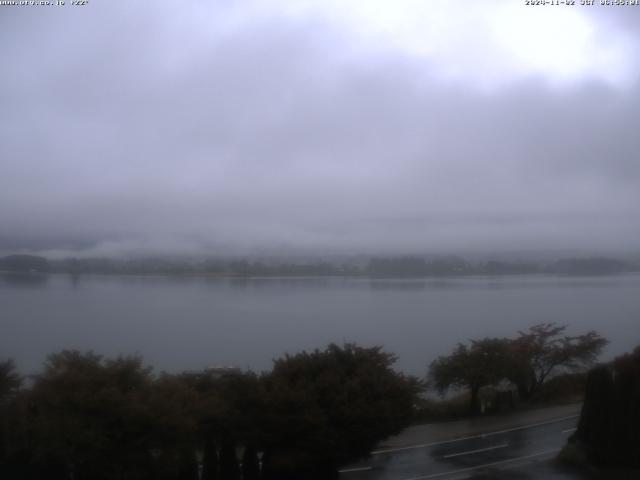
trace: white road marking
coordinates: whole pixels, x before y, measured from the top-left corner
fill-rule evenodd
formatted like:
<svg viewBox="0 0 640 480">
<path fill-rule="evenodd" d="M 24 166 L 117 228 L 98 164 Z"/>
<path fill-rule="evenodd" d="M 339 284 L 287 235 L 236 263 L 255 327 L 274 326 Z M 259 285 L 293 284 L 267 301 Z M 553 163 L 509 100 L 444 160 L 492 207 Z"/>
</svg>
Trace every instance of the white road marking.
<svg viewBox="0 0 640 480">
<path fill-rule="evenodd" d="M 509 446 L 508 442 L 503 444 L 497 445 L 489 447 L 478 449 L 461 452 L 452 454 L 445 455 L 441 458 L 449 459 L 447 458 L 453 458 L 461 456 L 484 452 L 502 448 L 505 448 Z"/>
<path fill-rule="evenodd" d="M 560 432 L 564 434 L 572 432 L 578 429 L 574 427 L 575 428 L 571 428 L 563 430 Z"/>
<path fill-rule="evenodd" d="M 519 461 L 525 460 L 551 454 L 556 453 L 561 449 L 555 449 L 536 453 L 520 457 L 479 465 L 472 467 L 456 470 L 421 476 L 408 478 L 403 480 L 423 480 L 447 476 L 461 474 L 474 471 L 483 468 L 497 466 Z"/>
<path fill-rule="evenodd" d="M 337 471 L 340 473 L 346 473 L 355 472 L 372 470 L 372 468 L 371 466 L 368 466 L 364 467 L 360 467 L 344 469 Z"/>
<path fill-rule="evenodd" d="M 580 417 L 578 414 L 542 422 L 495 431 L 491 432 L 456 438 L 448 440 L 408 446 L 371 451 L 371 455 L 377 455 L 396 452 L 430 447 L 439 445 L 443 445 L 461 441 L 479 438 L 484 438 L 489 436 L 511 432 L 556 423 Z"/>
</svg>

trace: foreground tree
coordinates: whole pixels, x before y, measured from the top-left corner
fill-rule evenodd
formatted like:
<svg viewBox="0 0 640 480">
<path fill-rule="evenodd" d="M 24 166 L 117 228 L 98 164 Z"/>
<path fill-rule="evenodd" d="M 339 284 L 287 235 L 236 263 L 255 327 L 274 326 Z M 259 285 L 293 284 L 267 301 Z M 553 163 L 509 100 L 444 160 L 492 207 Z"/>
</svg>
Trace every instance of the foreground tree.
<svg viewBox="0 0 640 480">
<path fill-rule="evenodd" d="M 22 384 L 22 379 L 16 371 L 14 360 L 9 359 L 0 363 L 0 404 L 1 404 L 15 394 Z"/>
<path fill-rule="evenodd" d="M 198 373 L 186 373 L 179 376 L 198 394 L 198 404 L 195 410 L 198 424 L 198 434 L 203 450 L 203 479 L 226 478 L 231 480 L 240 474 L 236 449 L 249 448 L 259 444 L 262 437 L 262 419 L 264 414 L 265 396 L 262 383 L 259 377 L 250 372 L 234 372 L 217 375 L 205 371 Z"/>
<path fill-rule="evenodd" d="M 488 338 L 481 340 L 472 340 L 469 346 L 460 343 L 450 355 L 440 357 L 431 364 L 429 374 L 431 383 L 443 394 L 451 386 L 470 389 L 470 413 L 475 414 L 480 412 L 479 392 L 482 387 L 496 384 L 507 379 L 517 387 L 520 398 L 524 400 L 530 399 L 548 379 L 559 372 L 575 371 L 589 366 L 597 357 L 608 342 L 595 331 L 590 331 L 583 335 L 573 336 L 562 335 L 567 328 L 553 323 L 541 323 L 531 327 L 514 339 Z"/>
<path fill-rule="evenodd" d="M 495 384 L 504 378 L 509 344 L 508 339 L 490 338 L 479 340 L 472 340 L 469 346 L 460 343 L 449 356 L 441 356 L 430 365 L 429 375 L 431 382 L 442 394 L 451 387 L 467 388 L 470 393 L 470 401 L 469 408 L 471 415 L 479 414 L 481 410 L 479 398 L 480 388 Z"/>
<path fill-rule="evenodd" d="M 631 353 L 618 357 L 611 365 L 601 365 L 591 370 L 588 375 L 585 398 L 577 430 L 569 441 L 585 453 L 591 463 L 604 466 L 640 468 L 640 345 Z"/>
<path fill-rule="evenodd" d="M 291 479 L 328 479 L 336 477 L 338 466 L 367 455 L 380 440 L 398 432 L 409 424 L 419 387 L 417 380 L 397 373 L 391 368 L 396 358 L 379 347 L 363 348 L 350 344 L 340 346 L 333 344 L 324 349 L 306 352 L 276 360 L 272 373 L 264 378 L 267 400 L 264 427 L 264 478 Z"/>
<path fill-rule="evenodd" d="M 197 437 L 198 423 L 197 409 L 199 400 L 199 396 L 181 376 L 163 373 L 147 387 L 143 389 L 140 400 L 141 404 L 146 406 L 146 412 L 149 416 L 149 428 L 143 434 L 140 439 L 147 450 L 154 453 L 149 459 L 154 479 L 195 479 L 198 470 L 196 451 L 204 445 Z M 208 473 L 203 479 L 210 480 L 216 478 Z"/>
<path fill-rule="evenodd" d="M 11 459 L 20 448 L 19 442 L 14 434 L 16 430 L 16 422 L 20 421 L 15 400 L 20 388 L 22 384 L 22 379 L 16 371 L 14 361 L 10 359 L 0 363 L 0 478 L 3 478 L 9 474 Z"/>
<path fill-rule="evenodd" d="M 143 478 L 149 466 L 149 449 L 154 446 L 150 438 L 154 419 L 150 413 L 145 398 L 152 379 L 149 368 L 143 367 L 140 357 L 124 357 L 113 360 L 106 360 L 90 352 L 64 351 L 48 357 L 44 373 L 37 378 L 29 397 L 30 411 L 29 421 L 33 437 L 32 455 L 33 463 L 40 466 L 43 478 L 72 477 L 79 479 Z"/>
<path fill-rule="evenodd" d="M 576 336 L 569 336 L 563 335 L 567 327 L 558 325 L 554 323 L 540 323 L 531 327 L 526 331 L 519 332 L 519 336 L 510 342 L 507 377 L 516 385 L 520 398 L 529 399 L 535 394 L 547 379 L 559 370 L 570 371 L 587 367 L 594 362 L 608 341 L 594 331 L 590 331 L 585 334 Z"/>
</svg>

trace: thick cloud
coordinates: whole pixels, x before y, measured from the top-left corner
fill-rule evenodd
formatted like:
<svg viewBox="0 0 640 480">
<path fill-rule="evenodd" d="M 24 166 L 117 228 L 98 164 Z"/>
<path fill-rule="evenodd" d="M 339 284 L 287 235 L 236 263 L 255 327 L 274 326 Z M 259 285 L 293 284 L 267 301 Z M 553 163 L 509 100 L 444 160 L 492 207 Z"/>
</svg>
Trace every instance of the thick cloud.
<svg viewBox="0 0 640 480">
<path fill-rule="evenodd" d="M 497 2 L 481 11 L 469 4 L 453 8 L 444 3 L 394 2 L 341 2 L 269 2 L 94 2 L 85 7 L 0 7 L 0 53 L 4 61 L 0 83 L 0 250 L 82 251 L 86 254 L 208 252 L 290 247 L 328 251 L 424 251 L 546 249 L 630 250 L 636 248 L 640 232 L 640 197 L 638 68 L 632 47 L 638 43 L 639 23 L 611 7 L 528 13 L 520 3 Z"/>
</svg>

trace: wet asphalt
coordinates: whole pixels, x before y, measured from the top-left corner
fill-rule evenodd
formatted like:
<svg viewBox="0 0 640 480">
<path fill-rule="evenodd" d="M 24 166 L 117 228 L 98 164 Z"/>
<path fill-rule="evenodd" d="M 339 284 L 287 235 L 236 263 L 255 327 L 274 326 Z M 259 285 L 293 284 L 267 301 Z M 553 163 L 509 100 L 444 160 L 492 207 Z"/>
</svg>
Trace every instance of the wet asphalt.
<svg viewBox="0 0 640 480">
<path fill-rule="evenodd" d="M 584 478 L 557 468 L 550 461 L 566 443 L 568 438 L 575 429 L 578 420 L 577 415 L 526 426 L 505 429 L 449 440 L 407 446 L 396 448 L 388 448 L 373 452 L 370 458 L 362 462 L 344 467 L 339 478 L 346 480 L 411 480 L 481 478 L 502 478 L 525 479 L 550 478 L 559 479 Z"/>
</svg>

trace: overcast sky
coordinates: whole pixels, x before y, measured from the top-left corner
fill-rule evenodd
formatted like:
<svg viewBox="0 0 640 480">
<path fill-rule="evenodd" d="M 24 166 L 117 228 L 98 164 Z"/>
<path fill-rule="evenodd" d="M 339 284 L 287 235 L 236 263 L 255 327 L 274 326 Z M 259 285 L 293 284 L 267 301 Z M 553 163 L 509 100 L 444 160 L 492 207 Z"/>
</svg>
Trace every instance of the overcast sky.
<svg viewBox="0 0 640 480">
<path fill-rule="evenodd" d="M 30 251 L 56 255 L 95 255 L 244 252 L 259 250 L 382 253 L 545 250 L 639 251 L 640 230 L 640 54 L 640 7 L 526 7 L 524 1 L 320 0 L 232 0 L 136 1 L 90 0 L 86 7 L 69 5 L 63 6 L 0 6 L 0 252 Z"/>
</svg>

